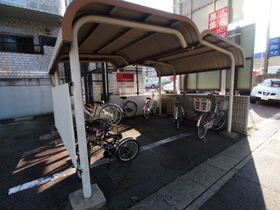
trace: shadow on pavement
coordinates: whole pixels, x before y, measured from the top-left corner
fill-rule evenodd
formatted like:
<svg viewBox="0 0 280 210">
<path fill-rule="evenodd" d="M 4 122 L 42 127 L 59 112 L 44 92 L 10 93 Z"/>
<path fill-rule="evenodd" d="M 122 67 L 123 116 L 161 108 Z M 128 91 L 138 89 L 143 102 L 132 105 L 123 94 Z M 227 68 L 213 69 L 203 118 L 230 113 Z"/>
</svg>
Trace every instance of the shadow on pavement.
<svg viewBox="0 0 280 210">
<path fill-rule="evenodd" d="M 188 120 L 184 121 L 179 131 L 176 131 L 171 117 L 152 116 L 146 121 L 141 115 L 130 119 L 124 119 L 119 126 L 125 137 L 136 135 L 141 147 L 146 149 L 141 151 L 131 163 L 121 163 L 113 160 L 109 169 L 106 164 L 91 168 L 91 174 L 92 184 L 97 183 L 106 196 L 107 201 L 105 209 L 126 209 L 137 203 L 191 171 L 207 161 L 214 159 L 217 155 L 245 138 L 241 135 L 236 139 L 231 139 L 211 130 L 207 133 L 206 141 L 197 139 L 195 122 Z M 60 171 L 65 171 L 72 169 L 72 164 L 65 148 L 58 138 L 52 138 L 44 140 L 39 140 L 40 136 L 47 134 L 54 123 L 52 115 L 47 117 L 24 122 L 0 125 L 0 153 L 1 167 L 1 197 L 0 206 L 6 209 L 71 209 L 68 197 L 70 193 L 82 188 L 81 182 L 73 172 L 68 175 L 42 185 L 10 195 L 8 195 L 9 188 L 43 177 L 55 174 Z M 228 184 L 231 190 L 225 193 L 221 188 L 221 193 L 215 195 L 216 199 L 204 206 L 205 209 L 210 209 L 216 203 L 231 198 L 234 206 L 234 196 L 240 196 L 252 189 L 252 203 L 256 197 L 259 203 L 263 203 L 260 189 L 256 186 L 258 181 L 258 173 L 252 163 L 249 168 L 243 168 Z M 171 138 L 185 133 L 181 138 L 151 148 L 147 147 L 154 143 Z M 21 135 L 30 138 L 22 140 L 12 140 Z M 244 152 L 250 149 L 248 143 L 246 148 L 240 146 L 240 152 Z M 254 177 L 255 183 L 248 181 L 248 177 Z M 241 181 L 236 184 L 234 180 L 238 181 L 240 176 L 244 176 Z M 226 159 L 221 159 L 222 163 L 227 164 Z M 231 196 L 231 192 L 237 194 Z M 232 154 L 238 155 L 238 152 Z"/>
</svg>

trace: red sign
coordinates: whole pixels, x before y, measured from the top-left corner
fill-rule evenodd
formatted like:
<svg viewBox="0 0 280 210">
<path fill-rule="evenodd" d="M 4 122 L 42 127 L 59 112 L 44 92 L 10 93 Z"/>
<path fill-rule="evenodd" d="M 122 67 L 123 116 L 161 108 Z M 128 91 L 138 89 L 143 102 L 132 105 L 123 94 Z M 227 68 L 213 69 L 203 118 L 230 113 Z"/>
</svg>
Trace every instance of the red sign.
<svg viewBox="0 0 280 210">
<path fill-rule="evenodd" d="M 116 75 L 116 80 L 117 88 L 134 88 L 134 74 L 132 73 L 115 73 Z"/>
<path fill-rule="evenodd" d="M 217 33 L 226 38 L 227 36 L 228 18 L 228 7 L 229 6 L 225 7 L 209 14 L 209 18 L 208 29 L 209 29 Z"/>
<path fill-rule="evenodd" d="M 117 73 L 117 82 L 134 82 L 134 74 L 132 73 Z"/>
</svg>

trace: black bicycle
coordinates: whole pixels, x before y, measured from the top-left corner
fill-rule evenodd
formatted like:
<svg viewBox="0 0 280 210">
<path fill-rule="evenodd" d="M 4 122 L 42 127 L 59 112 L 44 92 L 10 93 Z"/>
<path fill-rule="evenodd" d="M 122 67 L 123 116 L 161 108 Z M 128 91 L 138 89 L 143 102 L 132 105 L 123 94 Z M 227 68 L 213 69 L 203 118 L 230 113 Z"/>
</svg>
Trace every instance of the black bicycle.
<svg viewBox="0 0 280 210">
<path fill-rule="evenodd" d="M 89 164 L 92 156 L 99 151 L 104 150 L 103 155 L 105 158 L 109 158 L 109 164 L 112 157 L 115 156 L 119 161 L 124 162 L 128 162 L 132 160 L 136 157 L 139 152 L 139 144 L 136 138 L 130 137 L 122 139 L 122 134 L 119 134 L 117 125 L 106 122 L 100 126 L 91 124 L 86 124 L 87 146 L 88 152 Z M 80 164 L 79 150 L 77 145 L 76 149 L 77 163 Z M 78 176 L 81 177 L 81 174 L 79 170 L 77 170 Z"/>
</svg>

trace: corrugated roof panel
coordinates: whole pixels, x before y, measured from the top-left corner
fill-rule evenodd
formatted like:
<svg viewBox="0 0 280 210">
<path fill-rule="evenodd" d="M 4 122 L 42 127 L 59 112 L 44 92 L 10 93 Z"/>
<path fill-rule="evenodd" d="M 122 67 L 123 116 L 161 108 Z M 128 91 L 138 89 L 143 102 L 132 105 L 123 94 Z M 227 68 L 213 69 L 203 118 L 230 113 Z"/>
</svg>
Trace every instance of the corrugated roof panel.
<svg viewBox="0 0 280 210">
<path fill-rule="evenodd" d="M 140 62 L 141 60 L 145 59 L 145 60 L 158 55 L 158 54 L 166 52 L 175 49 L 180 48 L 180 43 L 178 43 L 177 38 L 171 35 L 158 33 L 155 33 L 140 41 L 135 44 L 130 46 L 125 49 L 118 52 L 119 53 L 126 56 L 130 58 L 131 63 L 138 61 Z"/>
<path fill-rule="evenodd" d="M 102 54 L 112 53 L 116 53 L 125 48 L 131 45 L 132 45 L 146 36 L 150 35 L 149 34 L 149 32 L 138 29 L 127 29 L 127 31 L 123 33 L 117 38 L 110 43 L 98 52 Z"/>
<path fill-rule="evenodd" d="M 79 53 L 84 61 L 92 62 L 101 61 L 103 62 L 108 61 L 112 62 L 115 68 L 119 68 L 129 64 L 146 65 L 153 66 L 160 69 L 161 75 L 170 75 L 174 74 L 174 69 L 179 74 L 230 68 L 230 61 L 229 56 L 217 50 L 216 46 L 233 53 L 236 66 L 244 66 L 245 60 L 242 48 L 234 43 L 218 35 L 212 31 L 206 30 L 200 34 L 193 21 L 188 18 L 148 8 L 122 1 L 114 0 L 85 0 L 81 1 L 73 1 L 67 9 L 62 24 L 62 30 L 63 38 L 56 48 L 58 52 L 54 52 L 54 56 L 67 54 L 69 50 L 67 46 L 73 39 L 72 35 L 73 25 L 81 20 L 85 20 L 90 15 L 98 14 L 90 22 L 86 22 L 81 26 L 78 37 L 78 42 L 80 45 Z M 50 67 L 50 73 L 54 70 L 60 58 L 53 58 Z M 67 60 L 68 56 L 62 59 Z M 106 22 L 103 17 L 107 18 Z"/>
</svg>

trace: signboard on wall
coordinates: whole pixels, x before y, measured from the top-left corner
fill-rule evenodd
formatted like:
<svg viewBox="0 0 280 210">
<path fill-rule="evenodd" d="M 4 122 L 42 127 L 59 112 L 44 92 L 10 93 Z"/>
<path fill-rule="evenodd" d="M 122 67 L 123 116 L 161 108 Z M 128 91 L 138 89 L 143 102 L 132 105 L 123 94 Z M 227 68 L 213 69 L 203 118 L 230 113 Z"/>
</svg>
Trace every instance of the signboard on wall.
<svg viewBox="0 0 280 210">
<path fill-rule="evenodd" d="M 228 6 L 227 6 L 220 9 L 209 14 L 208 29 L 209 29 L 213 31 L 226 38 L 227 38 L 228 26 Z"/>
<path fill-rule="evenodd" d="M 117 88 L 134 88 L 134 73 L 116 73 Z"/>
</svg>

